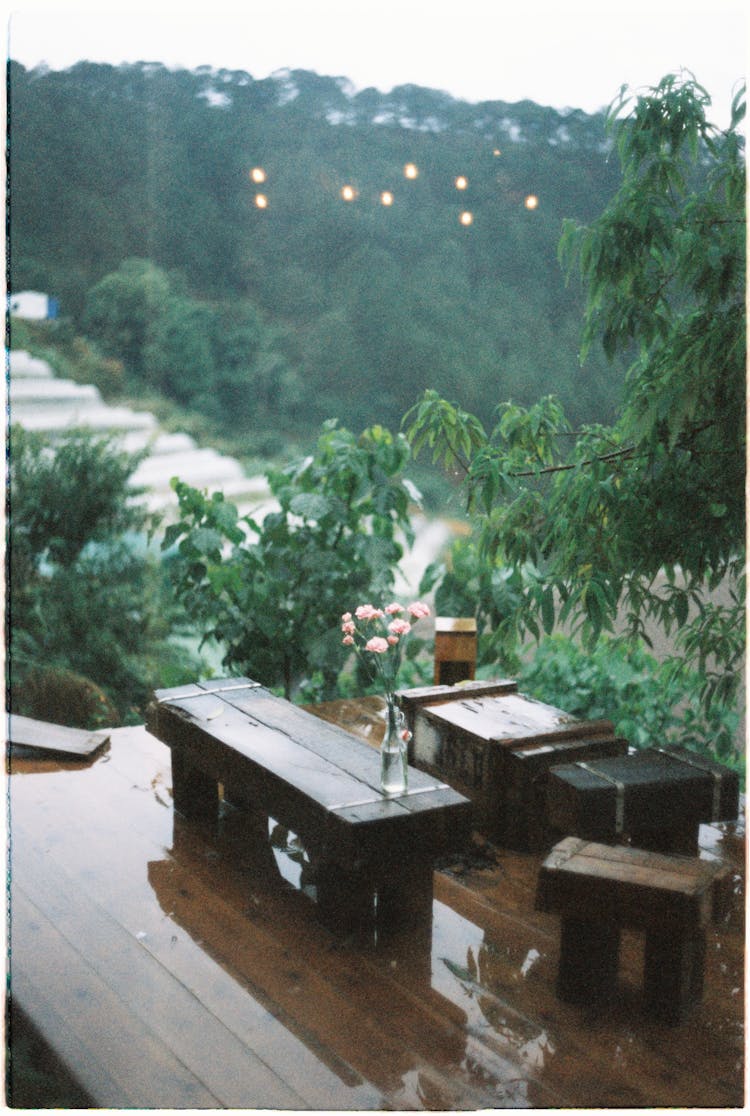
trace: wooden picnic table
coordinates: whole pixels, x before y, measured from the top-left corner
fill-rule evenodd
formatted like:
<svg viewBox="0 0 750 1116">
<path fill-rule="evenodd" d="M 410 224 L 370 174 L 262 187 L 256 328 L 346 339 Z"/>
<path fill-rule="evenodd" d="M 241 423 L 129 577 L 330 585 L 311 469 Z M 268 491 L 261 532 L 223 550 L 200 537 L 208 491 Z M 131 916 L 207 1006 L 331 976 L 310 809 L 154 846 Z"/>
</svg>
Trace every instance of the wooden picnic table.
<svg viewBox="0 0 750 1116">
<path fill-rule="evenodd" d="M 721 924 L 708 930 L 704 998 L 698 1010 L 677 1028 L 666 1028 L 640 1012 L 642 943 L 623 936 L 617 1001 L 603 1013 L 558 1001 L 555 991 L 559 933 L 557 915 L 533 910 L 540 858 L 476 842 L 470 855 L 444 861 L 435 873 L 430 934 L 335 934 L 316 919 L 306 854 L 295 834 L 271 819 L 268 841 L 260 841 L 246 812 L 227 808 L 216 825 L 183 818 L 173 810 L 170 750 L 140 726 L 108 730 L 109 742 L 87 757 L 26 750 L 9 758 L 10 893 L 9 958 L 11 1001 L 9 1101 L 16 1107 L 45 1107 L 38 1096 L 30 1098 L 19 1036 L 26 1030 L 43 1043 L 42 1069 L 54 1062 L 72 1076 L 90 1108 L 249 1108 L 331 1110 L 628 1107 L 741 1107 L 743 1103 L 744 822 L 701 827 L 701 854 L 730 862 L 734 902 Z M 318 714 L 375 743 L 382 723 L 376 700 L 321 707 Z"/>
</svg>

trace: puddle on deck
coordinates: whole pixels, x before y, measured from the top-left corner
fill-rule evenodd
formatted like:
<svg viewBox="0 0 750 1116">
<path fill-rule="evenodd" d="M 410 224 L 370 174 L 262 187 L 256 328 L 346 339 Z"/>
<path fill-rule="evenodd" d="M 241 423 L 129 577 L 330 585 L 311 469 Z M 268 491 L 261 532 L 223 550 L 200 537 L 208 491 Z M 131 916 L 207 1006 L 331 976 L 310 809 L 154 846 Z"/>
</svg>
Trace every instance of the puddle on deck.
<svg viewBox="0 0 750 1116">
<path fill-rule="evenodd" d="M 578 1085 L 569 1083 L 567 1064 L 589 1040 L 599 1046 L 589 1068 L 586 1097 L 595 1096 L 599 1075 L 616 1071 L 622 1079 L 600 1094 L 625 1106 L 639 1106 L 638 1077 L 664 1075 L 659 1053 L 650 1054 L 664 1036 L 628 1013 L 631 1001 L 613 1022 L 592 1020 L 554 1005 L 553 937 L 538 935 L 533 945 L 522 925 L 499 924 L 493 914 L 479 926 L 445 890 L 432 901 L 431 920 L 418 933 L 358 934 L 338 941 L 315 920 L 315 869 L 300 839 L 273 819 L 257 821 L 228 806 L 216 832 L 172 814 L 169 757 L 164 748 L 130 750 L 118 738 L 111 751 L 89 763 L 15 757 L 11 764 L 11 828 L 15 807 L 34 820 L 38 840 L 78 873 L 93 897 L 197 996 L 213 986 L 212 965 L 233 977 L 233 1018 L 242 1034 L 251 998 L 259 1035 L 265 1019 L 283 1023 L 290 1037 L 289 1058 L 310 1075 L 320 1072 L 323 1092 L 331 1075 L 348 1098 L 347 1107 L 435 1108 L 552 1107 L 568 1107 Z M 708 854 L 740 862 L 745 830 L 711 828 L 704 845 Z M 737 1048 L 741 1093 L 741 1010 L 715 1018 L 716 1038 Z M 741 998 L 742 971 L 726 974 Z M 741 919 L 741 879 L 738 871 L 734 886 Z M 711 946 L 718 954 L 724 945 L 719 935 Z M 374 1104 L 373 1087 L 388 1101 Z M 64 839 L 59 832 L 58 818 L 66 818 Z M 661 1082 L 661 1098 L 669 1097 L 669 1087 Z"/>
</svg>

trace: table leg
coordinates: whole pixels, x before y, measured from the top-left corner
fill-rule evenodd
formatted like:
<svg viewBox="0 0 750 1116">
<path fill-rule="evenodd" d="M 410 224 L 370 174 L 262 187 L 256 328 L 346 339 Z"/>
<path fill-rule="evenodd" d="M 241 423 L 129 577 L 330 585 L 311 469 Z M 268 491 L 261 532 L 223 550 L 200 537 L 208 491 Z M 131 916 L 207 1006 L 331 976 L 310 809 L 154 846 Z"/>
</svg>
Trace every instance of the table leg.
<svg viewBox="0 0 750 1116">
<path fill-rule="evenodd" d="M 379 881 L 377 891 L 377 918 L 379 926 L 398 928 L 408 927 L 416 930 L 428 926 L 431 930 L 432 920 L 433 876 L 432 862 L 419 862 L 393 866 L 392 870 Z"/>
<path fill-rule="evenodd" d="M 335 931 L 347 933 L 357 929 L 372 928 L 375 915 L 375 885 L 373 879 L 364 873 L 348 871 L 337 864 L 323 861 L 316 864 L 317 899 L 319 915 L 326 926 Z"/>
<path fill-rule="evenodd" d="M 573 1003 L 591 1003 L 612 998 L 615 992 L 619 959 L 620 931 L 617 925 L 607 922 L 584 921 L 564 916 L 561 922 L 560 954 L 557 983 L 557 993 L 560 999 Z"/>
<path fill-rule="evenodd" d="M 674 1024 L 680 1022 L 690 1007 L 702 999 L 706 942 L 705 931 L 697 931 L 668 935 L 651 932 L 647 934 L 644 958 L 644 996 L 647 1011 L 661 1021 Z"/>
<path fill-rule="evenodd" d="M 211 821 L 215 821 L 218 816 L 219 804 L 219 792 L 217 779 L 196 768 L 185 755 L 183 749 L 175 747 L 171 749 L 173 802 L 175 810 L 187 817 Z"/>
</svg>

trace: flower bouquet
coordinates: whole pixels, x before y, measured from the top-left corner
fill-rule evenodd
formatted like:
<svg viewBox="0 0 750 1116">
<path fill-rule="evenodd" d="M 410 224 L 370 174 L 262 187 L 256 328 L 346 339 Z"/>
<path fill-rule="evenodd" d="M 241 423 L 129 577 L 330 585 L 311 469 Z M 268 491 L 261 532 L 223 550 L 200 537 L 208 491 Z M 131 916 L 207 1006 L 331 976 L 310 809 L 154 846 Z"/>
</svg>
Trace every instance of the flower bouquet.
<svg viewBox="0 0 750 1116">
<path fill-rule="evenodd" d="M 352 649 L 372 678 L 381 682 L 386 702 L 386 726 L 381 748 L 381 788 L 387 794 L 403 794 L 407 788 L 407 746 L 410 736 L 404 725 L 403 713 L 399 710 L 395 695 L 397 681 L 405 640 L 416 622 L 430 615 L 430 608 L 420 600 L 405 606 L 395 601 L 381 609 L 368 604 L 358 606 L 353 613 L 347 611 L 342 617 L 343 645 Z"/>
</svg>

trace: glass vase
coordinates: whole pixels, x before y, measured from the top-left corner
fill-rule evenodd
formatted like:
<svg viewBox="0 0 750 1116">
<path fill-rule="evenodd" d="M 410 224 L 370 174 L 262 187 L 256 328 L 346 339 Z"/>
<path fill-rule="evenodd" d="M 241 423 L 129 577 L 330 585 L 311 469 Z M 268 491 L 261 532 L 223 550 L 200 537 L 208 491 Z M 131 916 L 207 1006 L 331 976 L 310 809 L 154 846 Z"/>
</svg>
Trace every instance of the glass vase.
<svg viewBox="0 0 750 1116">
<path fill-rule="evenodd" d="M 381 789 L 385 794 L 394 795 L 405 793 L 407 789 L 408 749 L 409 734 L 405 727 L 404 714 L 399 708 L 394 695 L 386 693 L 386 725 L 381 747 Z"/>
</svg>

